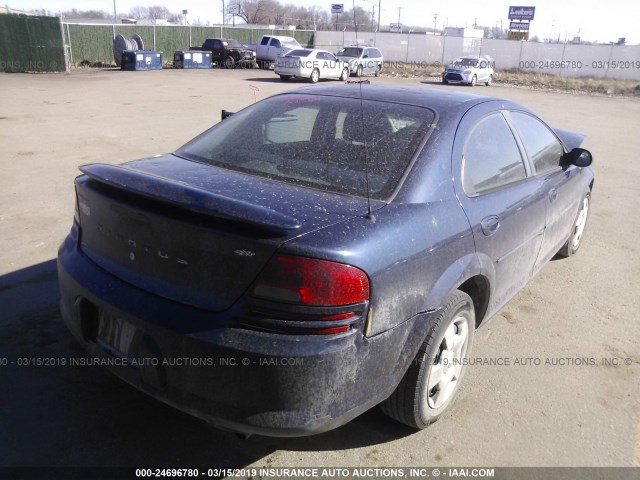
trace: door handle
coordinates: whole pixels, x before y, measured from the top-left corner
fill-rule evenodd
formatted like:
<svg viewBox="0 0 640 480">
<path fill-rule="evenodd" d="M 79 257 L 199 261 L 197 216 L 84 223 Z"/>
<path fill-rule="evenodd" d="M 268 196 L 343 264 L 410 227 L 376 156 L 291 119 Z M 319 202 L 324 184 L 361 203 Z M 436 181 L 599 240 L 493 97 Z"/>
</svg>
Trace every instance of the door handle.
<svg viewBox="0 0 640 480">
<path fill-rule="evenodd" d="M 553 202 L 557 197 L 557 191 L 555 188 L 551 188 L 553 189 L 549 190 L 548 195 L 551 202 Z"/>
<path fill-rule="evenodd" d="M 500 225 L 499 216 L 493 215 L 484 218 L 481 222 L 481 227 L 482 231 L 485 236 L 490 236 L 494 234 L 498 229 Z"/>
</svg>

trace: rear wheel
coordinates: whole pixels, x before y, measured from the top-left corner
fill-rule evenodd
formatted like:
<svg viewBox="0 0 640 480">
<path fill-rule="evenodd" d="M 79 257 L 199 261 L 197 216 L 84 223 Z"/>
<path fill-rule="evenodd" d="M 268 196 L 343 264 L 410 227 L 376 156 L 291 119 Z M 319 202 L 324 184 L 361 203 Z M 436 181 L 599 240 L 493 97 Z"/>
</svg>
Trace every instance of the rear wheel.
<svg viewBox="0 0 640 480">
<path fill-rule="evenodd" d="M 381 404 L 382 410 L 390 417 L 412 427 L 421 429 L 436 421 L 452 404 L 459 388 L 466 366 L 466 360 L 470 354 L 475 326 L 475 317 L 472 300 L 466 293 L 456 290 L 448 296 L 442 309 L 438 312 L 426 337 L 417 354 L 394 393 Z"/>
<path fill-rule="evenodd" d="M 573 225 L 569 239 L 558 252 L 558 255 L 565 258 L 574 255 L 580 247 L 587 221 L 590 204 L 590 193 L 587 193 L 581 203 L 578 215 Z"/>
<path fill-rule="evenodd" d="M 492 83 L 492 75 L 490 75 L 485 83 L 486 83 L 486 86 L 490 86 Z"/>
<path fill-rule="evenodd" d="M 320 77 L 320 73 L 318 69 L 316 67 L 312 72 L 310 76 L 310 79 L 311 83 L 316 83 L 318 82 Z"/>
<path fill-rule="evenodd" d="M 381 67 L 382 66 L 378 65 L 375 72 L 375 77 L 379 77 L 381 71 Z"/>
<path fill-rule="evenodd" d="M 363 73 L 363 69 L 362 65 L 359 65 L 357 68 L 356 75 L 357 77 L 361 77 Z"/>
<path fill-rule="evenodd" d="M 346 81 L 349 76 L 349 70 L 348 68 L 344 68 L 339 79 L 341 81 Z"/>
</svg>

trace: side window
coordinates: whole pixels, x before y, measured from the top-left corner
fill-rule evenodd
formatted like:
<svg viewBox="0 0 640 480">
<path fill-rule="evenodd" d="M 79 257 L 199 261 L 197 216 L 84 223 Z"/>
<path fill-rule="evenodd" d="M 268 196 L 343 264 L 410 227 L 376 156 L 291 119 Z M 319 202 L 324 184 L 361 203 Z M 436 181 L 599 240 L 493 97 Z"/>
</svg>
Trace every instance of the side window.
<svg viewBox="0 0 640 480">
<path fill-rule="evenodd" d="M 275 48 L 281 48 L 281 44 L 279 40 L 277 39 L 272 39 L 270 46 L 271 46 Z"/>
<path fill-rule="evenodd" d="M 260 44 L 263 45 L 267 45 L 270 39 L 270 37 L 263 37 L 263 39 L 262 39 Z"/>
<path fill-rule="evenodd" d="M 316 54 L 316 58 L 319 60 L 326 60 L 328 59 L 326 54 L 323 52 L 319 52 Z"/>
<path fill-rule="evenodd" d="M 520 112 L 510 112 L 511 118 L 513 118 L 526 150 L 532 161 L 538 174 L 547 172 L 559 168 L 561 159 L 564 153 L 564 149 L 556 137 L 547 127 L 534 117 Z"/>
<path fill-rule="evenodd" d="M 218 49 L 222 49 L 222 42 L 219 40 L 214 40 L 213 43 L 213 47 L 211 48 Z"/>
<path fill-rule="evenodd" d="M 480 120 L 471 130 L 466 139 L 463 151 L 463 168 L 462 177 L 464 190 L 469 195 L 477 194 L 526 178 L 526 172 L 520 152 L 512 132 L 502 114 L 493 114 Z"/>
</svg>

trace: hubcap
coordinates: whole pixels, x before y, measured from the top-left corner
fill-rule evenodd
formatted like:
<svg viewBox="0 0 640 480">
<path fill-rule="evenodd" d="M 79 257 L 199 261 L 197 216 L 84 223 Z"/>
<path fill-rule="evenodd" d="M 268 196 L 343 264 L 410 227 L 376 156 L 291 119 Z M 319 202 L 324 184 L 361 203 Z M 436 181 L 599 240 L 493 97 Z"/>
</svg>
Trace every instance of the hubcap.
<svg viewBox="0 0 640 480">
<path fill-rule="evenodd" d="M 429 407 L 436 409 L 441 407 L 452 397 L 462 373 L 463 361 L 466 355 L 468 345 L 469 331 L 467 320 L 464 316 L 459 316 L 448 326 L 433 362 L 429 375 L 427 392 Z"/>
<path fill-rule="evenodd" d="M 581 241 L 582 236 L 586 225 L 587 216 L 589 207 L 589 202 L 588 198 L 584 198 L 582 205 L 582 208 L 576 221 L 574 229 L 574 233 L 572 239 L 572 247 L 577 248 Z"/>
</svg>

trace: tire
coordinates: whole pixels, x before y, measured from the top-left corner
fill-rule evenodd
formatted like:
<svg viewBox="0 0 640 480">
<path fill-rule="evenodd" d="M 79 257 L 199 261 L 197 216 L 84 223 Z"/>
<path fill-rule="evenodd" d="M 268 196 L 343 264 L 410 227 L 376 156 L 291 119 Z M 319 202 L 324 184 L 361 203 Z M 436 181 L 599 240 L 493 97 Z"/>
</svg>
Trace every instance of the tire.
<svg viewBox="0 0 640 480">
<path fill-rule="evenodd" d="M 569 238 L 562 248 L 558 251 L 558 255 L 562 257 L 567 258 L 575 254 L 581 246 L 585 228 L 587 223 L 590 206 L 590 193 L 587 193 L 580 204 L 578 214 L 573 224 Z"/>
<path fill-rule="evenodd" d="M 235 67 L 235 61 L 231 56 L 227 56 L 224 61 L 223 64 L 224 68 L 227 69 L 234 69 Z"/>
<path fill-rule="evenodd" d="M 442 83 L 446 85 L 446 84 L 450 83 L 443 77 L 442 79 Z"/>
<path fill-rule="evenodd" d="M 413 428 L 422 429 L 434 422 L 453 404 L 466 368 L 466 362 L 471 350 L 475 325 L 475 315 L 472 300 L 466 293 L 456 290 L 448 296 L 442 308 L 435 317 L 427 335 L 416 356 L 393 394 L 381 404 L 382 411 L 392 418 Z"/>
<path fill-rule="evenodd" d="M 486 82 L 485 81 L 486 86 L 490 86 L 492 83 L 492 75 L 490 75 Z"/>
<path fill-rule="evenodd" d="M 380 66 L 377 66 L 375 73 L 374 72 L 375 77 L 379 77 L 380 76 L 381 68 Z"/>
<path fill-rule="evenodd" d="M 280 79 L 283 81 L 288 81 L 291 77 L 292 76 L 286 75 L 280 75 Z"/>
<path fill-rule="evenodd" d="M 471 81 L 470 86 L 475 87 L 477 83 L 477 77 L 478 76 L 474 75 Z"/>
<path fill-rule="evenodd" d="M 312 72 L 309 78 L 311 82 L 312 83 L 316 83 L 318 82 L 320 77 L 320 73 L 318 69 L 316 67 Z"/>
<path fill-rule="evenodd" d="M 339 78 L 340 81 L 345 81 L 348 79 L 349 75 L 349 70 L 348 68 L 344 68 L 340 77 Z"/>
<path fill-rule="evenodd" d="M 358 77 L 362 77 L 363 71 L 362 65 L 357 66 L 356 75 Z"/>
</svg>

